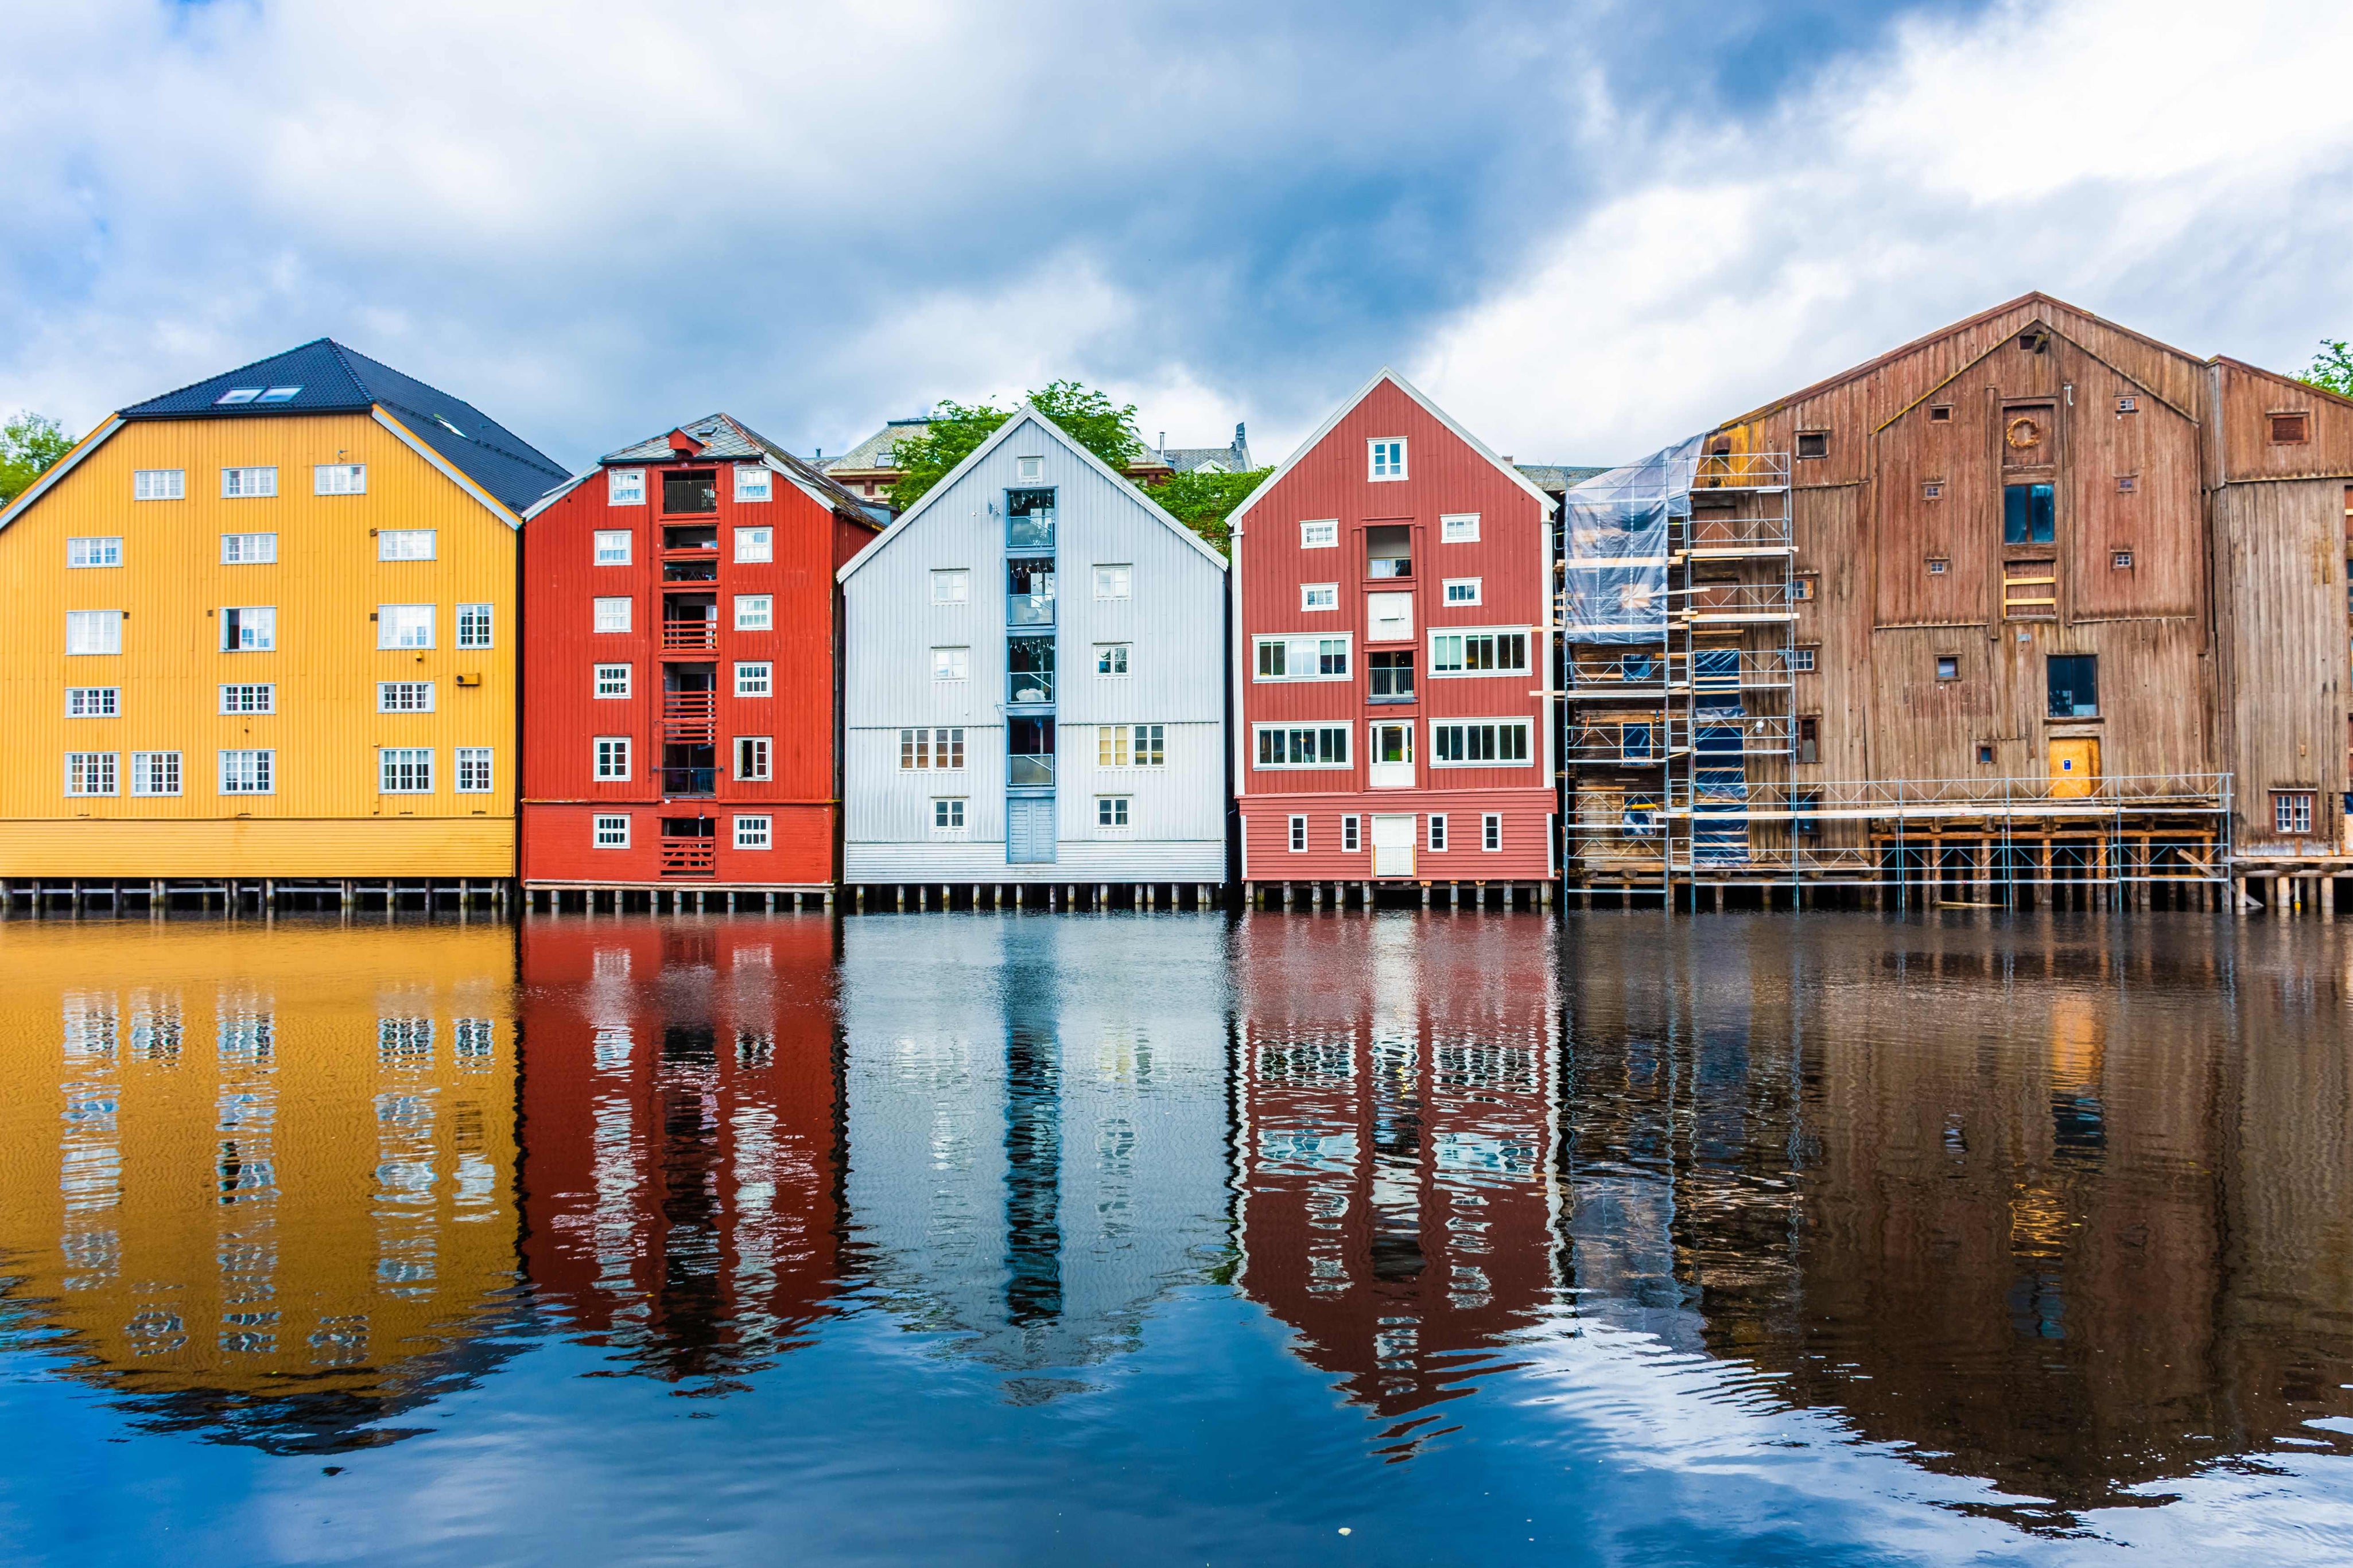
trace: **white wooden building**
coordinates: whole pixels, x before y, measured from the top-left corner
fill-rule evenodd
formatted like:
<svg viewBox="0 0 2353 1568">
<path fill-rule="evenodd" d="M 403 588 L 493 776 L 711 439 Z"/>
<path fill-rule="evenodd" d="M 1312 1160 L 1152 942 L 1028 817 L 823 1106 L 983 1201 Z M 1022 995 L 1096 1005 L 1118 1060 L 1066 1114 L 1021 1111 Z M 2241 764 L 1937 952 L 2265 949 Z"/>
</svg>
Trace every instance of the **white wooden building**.
<svg viewBox="0 0 2353 1568">
<path fill-rule="evenodd" d="M 1042 415 L 1025 407 L 839 573 L 844 598 L 844 880 L 852 886 L 1200 886 L 1223 883 L 1228 855 L 1224 678 L 1227 603 L 1224 559 Z"/>
</svg>

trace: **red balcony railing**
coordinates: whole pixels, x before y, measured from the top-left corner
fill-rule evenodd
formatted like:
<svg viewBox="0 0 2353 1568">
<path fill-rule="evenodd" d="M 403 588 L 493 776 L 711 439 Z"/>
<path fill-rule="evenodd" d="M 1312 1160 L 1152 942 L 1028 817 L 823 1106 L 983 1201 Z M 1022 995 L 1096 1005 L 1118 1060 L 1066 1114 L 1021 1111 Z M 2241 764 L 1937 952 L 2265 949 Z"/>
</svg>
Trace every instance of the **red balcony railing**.
<svg viewBox="0 0 2353 1568">
<path fill-rule="evenodd" d="M 715 839 L 708 837 L 664 838 L 660 842 L 660 868 L 662 875 L 681 877 L 708 877 L 715 875 Z"/>
<path fill-rule="evenodd" d="M 709 743 L 715 734 L 715 692 L 709 690 L 665 691 L 663 701 L 664 739 L 673 742 Z"/>
<path fill-rule="evenodd" d="M 663 647 L 665 650 L 685 650 L 710 649 L 715 647 L 716 621 L 712 620 L 665 620 L 663 624 Z"/>
</svg>

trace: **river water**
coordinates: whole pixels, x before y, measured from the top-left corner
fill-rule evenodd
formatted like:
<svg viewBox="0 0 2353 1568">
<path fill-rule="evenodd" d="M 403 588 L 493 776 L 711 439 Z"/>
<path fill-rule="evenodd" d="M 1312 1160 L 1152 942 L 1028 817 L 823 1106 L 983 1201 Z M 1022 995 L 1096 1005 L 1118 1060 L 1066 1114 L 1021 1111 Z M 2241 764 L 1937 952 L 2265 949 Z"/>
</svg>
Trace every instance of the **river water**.
<svg viewBox="0 0 2353 1568">
<path fill-rule="evenodd" d="M 1907 921 L 1857 914 L 922 915 L 371 926 L 12 922 L 0 930 L 0 1557 L 13 1563 L 1560 1563 L 2353 1560 L 2353 930 L 2317 922 L 1948 913 Z"/>
</svg>

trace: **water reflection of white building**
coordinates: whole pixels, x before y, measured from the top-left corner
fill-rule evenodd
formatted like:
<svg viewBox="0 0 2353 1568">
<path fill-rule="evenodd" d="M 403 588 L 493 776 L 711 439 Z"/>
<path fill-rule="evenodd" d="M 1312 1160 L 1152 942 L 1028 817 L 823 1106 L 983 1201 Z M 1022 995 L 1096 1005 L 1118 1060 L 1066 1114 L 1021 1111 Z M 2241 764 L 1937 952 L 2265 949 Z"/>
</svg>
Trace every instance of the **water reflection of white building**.
<svg viewBox="0 0 2353 1568">
<path fill-rule="evenodd" d="M 1201 1280 L 1225 1260 L 1229 1241 L 1227 1044 L 1228 989 L 1220 922 L 1193 919 L 1037 920 L 1016 917 L 872 920 L 845 925 L 843 962 L 848 1138 L 847 1206 L 854 1264 L 912 1327 L 966 1336 L 962 1351 L 1018 1372 L 1084 1365 L 1135 1345 L 1151 1305 L 1173 1288 Z"/>
</svg>

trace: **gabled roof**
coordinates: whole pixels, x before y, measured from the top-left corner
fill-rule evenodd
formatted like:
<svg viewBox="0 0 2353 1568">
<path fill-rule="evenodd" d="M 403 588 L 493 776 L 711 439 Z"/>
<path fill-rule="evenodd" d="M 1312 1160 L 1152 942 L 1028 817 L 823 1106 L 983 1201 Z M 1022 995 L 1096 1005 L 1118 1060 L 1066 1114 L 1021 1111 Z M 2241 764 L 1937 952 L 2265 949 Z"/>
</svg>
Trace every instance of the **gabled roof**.
<svg viewBox="0 0 2353 1568">
<path fill-rule="evenodd" d="M 1034 424 L 1106 479 L 1130 492 L 1137 503 L 1222 571 L 1228 570 L 1227 560 L 1191 530 L 1151 500 L 1145 492 L 1033 406 L 1026 403 L 859 553 L 837 572 L 837 581 L 845 581 L 930 509 L 935 501 L 949 492 L 961 479 L 1026 424 Z"/>
<path fill-rule="evenodd" d="M 124 420 L 247 417 L 291 414 L 367 413 L 379 406 L 393 416 L 410 435 L 513 512 L 568 477 L 559 465 L 466 402 L 326 338 L 322 339 L 126 407 L 119 415 Z"/>
<path fill-rule="evenodd" d="M 599 458 L 599 467 L 684 462 L 760 462 L 786 475 L 812 498 L 855 521 L 879 530 L 883 524 L 871 503 L 864 501 L 818 468 L 756 432 L 738 419 L 723 412 L 696 418 Z M 584 473 L 542 497 L 525 515 L 534 516 L 590 477 Z M 673 446 L 672 438 L 681 434 L 693 442 L 695 450 L 685 452 Z"/>
<path fill-rule="evenodd" d="M 887 421 L 884 427 L 867 437 L 840 456 L 824 459 L 819 466 L 826 470 L 844 469 L 856 470 L 893 468 L 901 466 L 892 461 L 883 461 L 881 454 L 902 439 L 921 437 L 928 433 L 930 426 L 929 416 Z"/>
<path fill-rule="evenodd" d="M 1230 445 L 1218 448 L 1158 448 L 1157 454 L 1176 473 L 1193 472 L 1213 468 L 1225 472 L 1242 472 L 1250 470 L 1251 461 L 1247 443 L 1245 424 L 1238 423 Z"/>
<path fill-rule="evenodd" d="M 1607 468 L 1538 464 L 1516 464 L 1519 472 L 1540 489 L 1557 496 L 1579 482 L 1609 471 Z"/>
<path fill-rule="evenodd" d="M 1243 520 L 1259 500 L 1273 491 L 1283 479 L 1350 413 L 1384 383 L 1392 384 L 1547 509 L 1553 505 L 1552 498 L 1394 371 L 1385 366 L 1334 411 L 1270 477 L 1255 489 L 1229 518 L 1229 524 L 1237 533 Z"/>
</svg>

